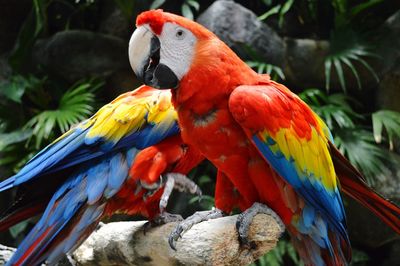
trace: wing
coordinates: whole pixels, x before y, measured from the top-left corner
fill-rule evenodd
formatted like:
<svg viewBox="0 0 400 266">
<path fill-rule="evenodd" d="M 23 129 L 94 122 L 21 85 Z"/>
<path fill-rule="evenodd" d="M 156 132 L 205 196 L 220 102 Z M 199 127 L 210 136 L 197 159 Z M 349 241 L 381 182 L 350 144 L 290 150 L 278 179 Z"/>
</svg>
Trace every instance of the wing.
<svg viewBox="0 0 400 266">
<path fill-rule="evenodd" d="M 62 256 L 78 247 L 95 229 L 101 219 L 105 216 L 109 216 L 117 212 L 131 214 L 140 214 L 152 218 L 159 214 L 160 209 L 159 205 L 163 184 L 159 177 L 169 171 L 185 174 L 205 158 L 198 151 L 184 147 L 179 135 L 166 139 L 158 144 L 142 150 L 135 148 L 128 149 L 118 152 L 114 152 L 81 165 L 79 170 L 72 174 L 68 180 L 60 186 L 51 199 L 44 213 L 39 221 L 21 244 L 7 265 L 39 265 L 45 261 L 52 265 L 56 263 Z M 156 191 L 150 191 L 136 183 L 139 179 L 150 185 L 156 182 L 159 186 Z M 152 175 L 156 177 L 153 181 Z"/>
<path fill-rule="evenodd" d="M 169 90 L 156 90 L 144 85 L 133 91 L 123 94 L 110 103 L 101 108 L 93 117 L 77 125 L 40 152 L 33 158 L 15 175 L 0 183 L 0 192 L 47 174 L 56 172 L 102 156 L 108 153 L 131 147 L 144 148 L 157 143 L 169 136 L 179 133 L 176 113 L 170 101 L 171 95 Z"/>
<path fill-rule="evenodd" d="M 302 222 L 297 228 L 305 230 L 308 224 L 315 219 L 318 213 L 324 217 L 330 229 L 339 234 L 344 242 L 349 244 L 346 228 L 345 215 L 332 160 L 329 151 L 328 142 L 331 137 L 329 130 L 324 123 L 304 102 L 282 85 L 272 82 L 268 85 L 250 86 L 241 86 L 235 89 L 229 100 L 229 107 L 235 119 L 242 127 L 253 144 L 264 158 L 284 180 L 290 184 L 306 203 L 302 213 Z"/>
<path fill-rule="evenodd" d="M 96 227 L 105 212 L 106 208 L 107 200 L 115 195 L 121 188 L 128 177 L 129 167 L 139 150 L 132 148 L 123 152 L 113 152 L 109 156 L 97 159 L 84 164 L 63 184 L 58 189 L 50 200 L 44 213 L 39 221 L 19 246 L 17 251 L 10 260 L 7 265 L 38 265 L 46 261 L 51 265 L 57 262 L 61 257 L 84 241 Z"/>
</svg>

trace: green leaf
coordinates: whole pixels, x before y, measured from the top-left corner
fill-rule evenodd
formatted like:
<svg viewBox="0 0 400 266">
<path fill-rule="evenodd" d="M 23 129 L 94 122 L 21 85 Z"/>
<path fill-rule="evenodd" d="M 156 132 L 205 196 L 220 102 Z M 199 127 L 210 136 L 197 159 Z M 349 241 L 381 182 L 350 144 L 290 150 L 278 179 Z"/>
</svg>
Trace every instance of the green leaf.
<svg viewBox="0 0 400 266">
<path fill-rule="evenodd" d="M 264 69 L 266 68 L 266 64 L 264 63 L 260 63 L 257 68 L 257 72 L 260 74 L 264 73 Z"/>
<path fill-rule="evenodd" d="M 286 77 L 285 76 L 281 68 L 276 66 L 275 66 L 274 70 L 279 77 L 283 80 L 285 80 Z M 272 69 L 271 72 L 272 74 Z"/>
<path fill-rule="evenodd" d="M 13 49 L 9 58 L 10 65 L 12 66 L 14 70 L 18 70 L 22 68 L 26 59 L 29 58 L 34 43 L 44 29 L 47 22 L 46 8 L 47 0 L 33 0 L 33 7 L 31 12 L 28 17 L 23 24 L 19 33 Z"/>
<path fill-rule="evenodd" d="M 193 204 L 200 201 L 199 200 L 199 199 L 201 200 L 200 203 L 201 208 L 204 210 L 210 210 L 215 206 L 215 202 L 214 197 L 208 195 L 204 195 L 200 198 L 197 196 L 192 197 L 189 201 L 189 204 Z"/>
<path fill-rule="evenodd" d="M 385 167 L 394 163 L 394 158 L 388 150 L 376 145 L 373 134 L 365 129 L 359 128 L 350 129 L 335 130 L 335 143 L 338 148 L 349 160 L 353 164 L 364 173 L 369 183 L 373 184 L 375 176 L 385 171 Z"/>
<path fill-rule="evenodd" d="M 4 166 L 5 165 L 9 165 L 7 164 L 13 163 L 18 160 L 20 156 L 18 155 L 11 155 L 7 156 L 4 156 L 0 157 L 0 165 Z"/>
<path fill-rule="evenodd" d="M 19 223 L 15 225 L 8 229 L 10 233 L 13 238 L 17 238 L 17 236 L 27 229 L 27 228 L 29 224 L 29 220 L 25 220 L 25 221 Z"/>
<path fill-rule="evenodd" d="M 158 8 L 165 3 L 165 0 L 157 0 L 153 1 L 150 7 L 150 9 L 156 9 Z"/>
<path fill-rule="evenodd" d="M 12 76 L 11 76 L 10 80 L 4 82 L 0 84 L 0 93 L 1 93 L 6 97 L 11 100 L 18 103 L 21 103 L 21 99 L 27 89 L 28 90 L 32 89 L 42 82 L 38 79 L 33 76 L 23 77 L 25 76 L 18 75 L 14 75 Z"/>
<path fill-rule="evenodd" d="M 0 150 L 2 150 L 6 147 L 12 144 L 18 143 L 24 141 L 28 139 L 32 136 L 32 130 L 28 129 L 21 129 L 8 133 L 4 133 L 0 134 Z"/>
<path fill-rule="evenodd" d="M 309 89 L 299 94 L 300 98 L 310 105 L 313 110 L 323 119 L 331 130 L 344 128 L 348 128 L 350 130 L 355 127 L 354 121 L 363 118 L 363 117 L 355 112 L 351 107 L 350 102 L 355 103 L 355 100 L 352 99 L 344 94 L 340 93 L 331 95 L 326 95 L 321 91 L 317 89 Z"/>
<path fill-rule="evenodd" d="M 72 126 L 91 115 L 94 109 L 95 97 L 93 92 L 99 85 L 94 81 L 81 82 L 76 84 L 62 95 L 59 101 L 58 108 L 53 110 L 44 110 L 29 120 L 24 127 L 26 129 L 33 129 L 33 137 L 35 140 L 36 148 L 40 147 L 43 140 L 49 139 L 57 128 L 60 133 L 66 132 Z"/>
<path fill-rule="evenodd" d="M 352 259 L 350 265 L 351 266 L 355 266 L 365 265 L 367 264 L 365 263 L 369 261 L 369 257 L 368 254 L 363 251 L 353 248 L 352 253 Z"/>
<path fill-rule="evenodd" d="M 393 142 L 395 138 L 400 139 L 400 113 L 398 112 L 386 110 L 381 110 L 372 114 L 372 121 L 374 138 L 377 143 L 381 143 L 383 136 L 383 131 L 385 130 L 388 136 L 389 142 L 389 147 L 392 151 L 394 146 Z"/>
<path fill-rule="evenodd" d="M 324 66 L 325 64 L 325 74 L 326 82 L 325 86 L 327 91 L 331 90 L 330 89 L 330 85 L 331 71 L 332 61 L 328 59 L 329 60 L 325 60 Z"/>
<path fill-rule="evenodd" d="M 211 182 L 212 181 L 210 177 L 211 176 L 206 175 L 202 175 L 198 180 L 197 184 L 201 186 L 203 185 Z"/>
<path fill-rule="evenodd" d="M 374 69 L 364 60 L 369 57 L 379 58 L 379 56 L 371 50 L 367 44 L 361 42 L 357 36 L 357 34 L 350 29 L 342 29 L 339 31 L 332 33 L 330 53 L 325 60 L 325 71 L 326 83 L 325 87 L 329 92 L 331 77 L 331 68 L 333 63 L 339 80 L 340 85 L 345 92 L 346 90 L 346 83 L 344 74 L 342 64 L 347 65 L 356 79 L 358 87 L 361 88 L 361 81 L 356 68 L 353 63 L 358 62 L 366 68 L 374 77 L 378 83 L 379 79 Z"/>
<path fill-rule="evenodd" d="M 182 3 L 181 11 L 183 16 L 191 20 L 195 19 L 194 18 L 193 13 L 189 5 L 185 3 L 183 5 Z"/>
<path fill-rule="evenodd" d="M 281 68 L 277 66 L 257 61 L 247 61 L 246 64 L 250 67 L 256 70 L 259 74 L 263 74 L 265 73 L 270 75 L 273 80 L 277 80 L 279 78 L 278 77 L 283 80 L 285 79 L 285 76 Z"/>
<path fill-rule="evenodd" d="M 346 86 L 344 76 L 343 70 L 341 66 L 341 64 L 339 60 L 335 58 L 333 58 L 333 63 L 335 67 L 337 75 L 338 75 L 340 84 L 344 91 L 345 93 L 346 91 Z"/>
<path fill-rule="evenodd" d="M 354 67 L 352 63 L 348 58 L 344 57 L 340 58 L 340 60 L 348 66 L 351 70 L 356 79 L 357 83 L 359 89 L 361 89 L 361 83 L 358 73 Z"/>
<path fill-rule="evenodd" d="M 200 7 L 200 5 L 197 1 L 193 0 L 187 0 L 187 4 L 191 6 L 197 11 L 199 11 Z"/>
<path fill-rule="evenodd" d="M 284 15 L 289 11 L 292 6 L 294 2 L 294 0 L 287 0 L 283 5 L 281 9 L 280 8 L 279 17 L 279 27 L 282 27 L 284 19 Z"/>
<path fill-rule="evenodd" d="M 15 102 L 20 103 L 21 103 L 21 99 L 25 91 L 25 88 L 21 86 L 14 86 L 16 85 L 8 82 L 4 82 L 3 84 L 0 84 L 0 92 L 7 98 Z"/>
<path fill-rule="evenodd" d="M 379 82 L 379 78 L 375 71 L 373 69 L 364 59 L 360 58 L 356 59 L 365 66 L 373 76 L 375 78 L 376 82 Z"/>
<path fill-rule="evenodd" d="M 371 0 L 367 1 L 364 1 L 364 2 L 357 5 L 351 8 L 349 13 L 351 14 L 351 17 L 354 17 L 363 11 L 369 8 L 382 2 L 384 1 L 382 0 Z"/>
<path fill-rule="evenodd" d="M 277 5 L 273 7 L 266 12 L 257 18 L 261 21 L 265 20 L 266 19 L 272 15 L 277 14 L 278 14 L 281 7 L 280 3 L 279 5 Z"/>
</svg>

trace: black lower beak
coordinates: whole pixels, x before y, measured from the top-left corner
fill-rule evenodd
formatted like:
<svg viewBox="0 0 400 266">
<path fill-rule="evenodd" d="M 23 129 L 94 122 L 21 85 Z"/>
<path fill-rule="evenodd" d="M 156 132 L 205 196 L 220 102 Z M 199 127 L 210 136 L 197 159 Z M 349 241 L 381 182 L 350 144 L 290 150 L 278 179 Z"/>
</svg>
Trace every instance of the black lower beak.
<svg viewBox="0 0 400 266">
<path fill-rule="evenodd" d="M 154 35 L 151 40 L 150 55 L 144 67 L 143 72 L 143 81 L 145 84 L 158 89 L 168 89 L 177 88 L 179 81 L 177 77 L 171 69 L 167 66 L 161 63 L 160 62 L 160 49 L 161 47 L 159 39 Z"/>
</svg>

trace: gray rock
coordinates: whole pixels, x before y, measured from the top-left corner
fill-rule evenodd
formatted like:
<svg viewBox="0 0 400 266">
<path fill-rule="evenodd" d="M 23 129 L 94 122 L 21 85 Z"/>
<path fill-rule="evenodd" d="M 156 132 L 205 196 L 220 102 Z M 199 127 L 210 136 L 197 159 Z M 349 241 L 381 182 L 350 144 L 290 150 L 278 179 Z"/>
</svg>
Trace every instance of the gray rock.
<svg viewBox="0 0 400 266">
<path fill-rule="evenodd" d="M 382 58 L 383 65 L 382 70 L 382 76 L 377 93 L 377 99 L 378 105 L 382 108 L 400 111 L 400 104 L 398 99 L 400 99 L 400 50 L 400 11 L 398 11 L 386 20 L 382 29 L 382 35 L 383 37 L 381 45 L 380 54 Z"/>
<path fill-rule="evenodd" d="M 299 85 L 304 88 L 311 87 L 318 87 L 323 88 L 325 84 L 324 64 L 325 58 L 328 55 L 330 46 L 328 41 L 307 39 L 285 39 L 287 49 L 286 52 L 286 64 L 284 70 L 286 76 L 289 83 Z"/>
<path fill-rule="evenodd" d="M 106 15 L 100 23 L 99 32 L 105 34 L 112 35 L 124 39 L 128 40 L 134 28 L 134 21 L 128 21 L 126 15 L 122 12 L 120 8 L 119 8 L 114 5 L 111 9 L 110 13 Z M 113 3 L 109 2 L 105 4 Z"/>
<path fill-rule="evenodd" d="M 238 4 L 232 1 L 224 0 L 220 0 L 215 2 L 206 10 L 199 17 L 197 21 L 212 31 L 237 53 L 243 59 L 249 58 L 244 48 L 244 44 L 248 45 L 258 53 L 261 61 L 281 67 L 286 77 L 285 84 L 291 87 L 299 87 L 303 88 L 312 87 L 325 88 L 325 80 L 324 61 L 329 52 L 330 46 L 328 41 L 322 40 L 281 38 L 274 29 L 259 20 L 253 12 Z M 370 73 L 361 66 L 355 65 L 359 72 L 360 78 L 363 82 L 363 87 L 375 87 L 376 83 L 373 79 Z M 357 88 L 356 80 L 353 74 L 349 68 L 343 67 L 347 88 Z M 341 90 L 340 84 L 336 74 L 332 69 L 331 80 L 331 88 Z"/>
<path fill-rule="evenodd" d="M 4 265 L 11 257 L 15 250 L 14 248 L 8 247 L 0 244 L 0 265 Z"/>
<path fill-rule="evenodd" d="M 382 58 L 383 66 L 383 73 L 391 70 L 396 64 L 398 65 L 400 57 L 400 10 L 399 10 L 386 20 L 382 27 L 380 36 L 381 38 L 380 49 L 379 53 Z"/>
<path fill-rule="evenodd" d="M 243 58 L 246 54 L 243 48 L 243 44 L 249 45 L 257 51 L 267 62 L 281 67 L 284 61 L 285 44 L 283 40 L 275 31 L 265 24 L 259 21 L 254 13 L 242 6 L 231 1 L 223 0 L 215 2 L 198 17 L 197 21 L 212 31 Z"/>
<path fill-rule="evenodd" d="M 117 37 L 80 30 L 72 30 L 58 33 L 47 39 L 38 41 L 34 46 L 33 59 L 34 63 L 42 65 L 48 70 L 70 81 L 75 81 L 78 79 L 94 75 L 106 77 L 117 71 L 124 69 L 129 69 L 129 63 L 127 53 L 127 42 Z"/>
<path fill-rule="evenodd" d="M 396 63 L 389 70 L 384 73 L 379 86 L 379 90 L 377 91 L 378 97 L 377 96 L 378 104 L 381 108 L 388 109 L 400 112 L 400 105 L 399 101 L 400 97 L 400 56 Z"/>
</svg>

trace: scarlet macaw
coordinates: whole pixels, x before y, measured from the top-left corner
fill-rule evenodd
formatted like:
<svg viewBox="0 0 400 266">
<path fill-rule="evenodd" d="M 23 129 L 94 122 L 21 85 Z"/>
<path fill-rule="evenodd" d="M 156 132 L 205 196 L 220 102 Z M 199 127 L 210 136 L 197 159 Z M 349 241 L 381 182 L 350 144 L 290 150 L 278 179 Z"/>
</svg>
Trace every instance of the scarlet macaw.
<svg viewBox="0 0 400 266">
<path fill-rule="evenodd" d="M 160 89 L 172 88 L 172 101 L 177 111 L 183 141 L 197 149 L 218 168 L 216 195 L 216 210 L 211 212 L 209 217 L 194 218 L 190 217 L 185 226 L 178 226 L 170 238 L 172 247 L 184 228 L 202 219 L 219 216 L 221 210 L 229 213 L 236 204 L 244 211 L 239 217 L 237 225 L 241 241 L 246 243 L 249 223 L 257 212 L 273 213 L 271 209 L 279 216 L 286 227 L 299 254 L 307 265 L 345 265 L 351 260 L 351 249 L 346 227 L 345 213 L 340 192 L 339 176 L 344 191 L 364 204 L 400 233 L 400 209 L 376 194 L 364 184 L 363 177 L 335 148 L 331 134 L 324 122 L 298 97 L 284 86 L 271 80 L 269 76 L 257 74 L 242 61 L 230 48 L 204 27 L 188 19 L 159 10 L 143 12 L 137 19 L 137 28 L 130 39 L 129 52 L 131 66 L 138 77 L 143 79 L 145 84 Z M 238 191 L 239 200 L 234 200 L 222 191 L 224 186 L 218 185 L 220 177 L 231 182 Z"/>
<path fill-rule="evenodd" d="M 95 229 L 103 217 L 110 216 L 115 213 L 140 214 L 157 223 L 167 222 L 180 217 L 164 213 L 164 209 L 175 182 L 179 188 L 192 193 L 200 193 L 198 187 L 184 176 L 176 173 L 186 174 L 204 158 L 200 154 L 184 145 L 178 133 L 176 122 L 176 115 L 170 103 L 170 91 L 157 91 L 145 85 L 134 91 L 126 93 L 101 109 L 91 118 L 73 128 L 39 153 L 16 175 L 0 183 L 0 192 L 10 188 L 18 187 L 17 201 L 1 216 L 0 225 L 0 232 L 25 219 L 44 212 L 39 221 L 20 245 L 7 265 L 40 265 L 45 261 L 51 265 L 55 264 L 62 256 L 78 247 Z M 163 176 L 168 180 L 161 180 L 159 176 Z"/>
</svg>

